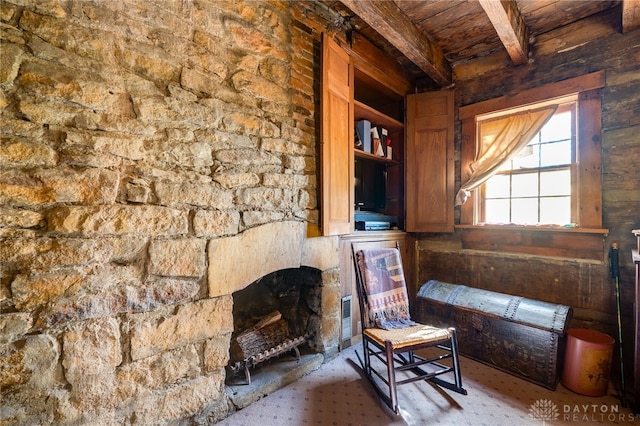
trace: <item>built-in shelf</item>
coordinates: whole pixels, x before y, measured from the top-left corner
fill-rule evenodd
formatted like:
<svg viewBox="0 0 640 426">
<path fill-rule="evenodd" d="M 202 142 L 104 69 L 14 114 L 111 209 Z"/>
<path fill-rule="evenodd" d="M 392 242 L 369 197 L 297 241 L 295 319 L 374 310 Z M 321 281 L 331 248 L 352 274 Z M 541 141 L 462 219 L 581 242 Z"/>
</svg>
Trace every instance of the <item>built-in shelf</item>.
<svg viewBox="0 0 640 426">
<path fill-rule="evenodd" d="M 395 165 L 399 164 L 399 161 L 386 158 L 372 153 L 366 152 L 360 149 L 354 148 L 354 153 L 355 157 L 374 161 L 382 163 Z"/>
<path fill-rule="evenodd" d="M 374 125 L 382 126 L 387 128 L 390 130 L 402 129 L 404 127 L 403 123 L 388 116 L 361 102 L 354 100 L 354 114 L 356 122 L 362 120 L 368 120 Z"/>
</svg>

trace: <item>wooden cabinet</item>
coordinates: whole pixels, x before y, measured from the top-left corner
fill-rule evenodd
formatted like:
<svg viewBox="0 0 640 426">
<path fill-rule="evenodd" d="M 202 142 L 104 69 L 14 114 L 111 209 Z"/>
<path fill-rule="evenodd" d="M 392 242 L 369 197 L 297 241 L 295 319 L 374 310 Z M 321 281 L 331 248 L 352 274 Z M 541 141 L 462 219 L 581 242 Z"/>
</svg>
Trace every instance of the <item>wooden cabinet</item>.
<svg viewBox="0 0 640 426">
<path fill-rule="evenodd" d="M 370 46 L 363 50 L 358 50 L 357 37 L 354 46 L 341 46 L 323 33 L 322 45 L 321 118 L 321 218 L 322 235 L 340 235 L 340 277 L 342 296 L 351 296 L 351 336 L 345 336 L 346 345 L 350 344 L 352 338 L 361 334 L 358 303 L 352 254 L 352 247 L 400 247 L 410 300 L 415 300 L 414 254 L 408 243 L 412 236 L 402 231 L 421 232 L 453 232 L 453 143 L 453 92 L 447 91 L 410 95 L 415 86 L 408 75 L 387 62 Z M 355 231 L 356 161 L 360 167 L 366 164 L 384 172 L 384 203 L 375 206 L 377 213 L 397 218 L 397 229 L 382 231 Z M 367 119 L 372 125 L 384 127 L 388 131 L 392 149 L 392 158 L 383 157 L 355 148 L 354 141 L 356 122 Z"/>
<path fill-rule="evenodd" d="M 353 60 L 349 54 L 331 38 L 323 34 L 321 110 L 322 114 L 321 137 L 321 226 L 323 235 L 343 235 L 355 231 L 354 211 L 356 204 L 355 171 L 357 162 L 361 169 L 376 170 L 376 174 L 383 176 L 382 181 L 370 179 L 357 189 L 366 193 L 375 191 L 381 194 L 384 201 L 375 205 L 377 213 L 398 217 L 397 228 L 404 228 L 404 170 L 402 166 L 404 159 L 404 93 L 398 93 L 393 89 L 389 89 L 389 85 L 404 87 L 409 85 L 386 84 L 379 80 L 380 75 L 369 69 L 365 62 Z M 382 157 L 356 148 L 354 142 L 356 123 L 361 120 L 368 120 L 371 125 L 385 127 L 392 142 L 392 158 Z"/>
<path fill-rule="evenodd" d="M 378 213 L 397 217 L 397 229 L 414 232 L 453 232 L 454 208 L 454 96 L 451 90 L 408 95 L 413 83 L 398 72 L 380 73 L 379 64 L 370 64 L 362 57 L 371 58 L 377 55 L 350 54 L 329 37 L 323 34 L 321 122 L 321 225 L 323 235 L 344 235 L 354 231 L 355 191 L 355 163 L 380 165 L 385 174 L 384 206 L 375 206 Z M 388 130 L 393 154 L 390 159 L 357 149 L 353 144 L 356 122 L 367 119 L 372 125 L 383 126 Z"/>
<path fill-rule="evenodd" d="M 404 232 L 398 231 L 362 231 L 342 236 L 339 241 L 341 296 L 352 296 L 351 303 L 351 336 L 341 336 L 342 346 L 346 347 L 358 340 L 361 333 L 360 313 L 357 295 L 357 291 L 352 246 L 355 250 L 366 248 L 378 248 L 399 247 L 403 263 L 408 292 L 412 291 L 409 283 L 413 283 L 414 268 L 413 255 L 408 235 Z"/>
</svg>

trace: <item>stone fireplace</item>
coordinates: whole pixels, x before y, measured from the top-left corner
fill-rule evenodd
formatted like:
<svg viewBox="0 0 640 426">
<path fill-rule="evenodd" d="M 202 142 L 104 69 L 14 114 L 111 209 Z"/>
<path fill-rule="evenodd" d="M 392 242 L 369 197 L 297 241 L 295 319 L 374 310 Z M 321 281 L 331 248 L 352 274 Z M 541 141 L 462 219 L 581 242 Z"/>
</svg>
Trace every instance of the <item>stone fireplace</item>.
<svg viewBox="0 0 640 426">
<path fill-rule="evenodd" d="M 235 236 L 210 241 L 208 248 L 209 264 L 208 268 L 209 294 L 210 298 L 233 295 L 234 304 L 233 315 L 244 318 L 234 323 L 234 327 L 244 327 L 279 308 L 294 334 L 306 334 L 309 340 L 300 348 L 316 355 L 310 358 L 316 363 L 319 355 L 332 357 L 338 350 L 340 327 L 340 294 L 338 252 L 338 239 L 331 237 L 307 238 L 305 222 L 287 221 L 267 224 L 253 228 Z M 308 305 L 303 308 L 292 308 L 302 299 Z M 264 303 L 255 303 L 255 298 L 261 298 Z"/>
</svg>

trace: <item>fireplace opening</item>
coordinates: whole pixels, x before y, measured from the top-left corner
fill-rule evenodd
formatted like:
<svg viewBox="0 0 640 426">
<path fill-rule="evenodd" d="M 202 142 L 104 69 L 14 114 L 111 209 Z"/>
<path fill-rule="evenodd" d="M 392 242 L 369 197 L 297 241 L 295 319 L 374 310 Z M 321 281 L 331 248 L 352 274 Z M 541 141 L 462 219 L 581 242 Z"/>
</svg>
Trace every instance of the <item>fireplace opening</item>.
<svg viewBox="0 0 640 426">
<path fill-rule="evenodd" d="M 300 352 L 309 353 L 319 353 L 319 347 L 316 343 L 319 333 L 321 321 L 321 304 L 322 276 L 319 270 L 308 267 L 300 267 L 273 272 L 255 281 L 243 289 L 233 293 L 233 313 L 234 331 L 231 339 L 229 365 L 227 369 L 227 385 L 251 384 L 253 378 L 279 359 L 295 357 L 296 361 L 300 358 Z"/>
</svg>

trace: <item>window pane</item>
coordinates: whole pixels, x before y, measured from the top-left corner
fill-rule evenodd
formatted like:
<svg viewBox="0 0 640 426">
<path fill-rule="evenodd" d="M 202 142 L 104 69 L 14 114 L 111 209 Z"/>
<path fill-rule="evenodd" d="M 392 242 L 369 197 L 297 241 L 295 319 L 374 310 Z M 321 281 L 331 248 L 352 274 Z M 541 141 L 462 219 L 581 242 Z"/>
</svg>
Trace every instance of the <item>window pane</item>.
<svg viewBox="0 0 640 426">
<path fill-rule="evenodd" d="M 495 175 L 487 181 L 486 186 L 486 197 L 488 198 L 509 197 L 509 175 Z"/>
<path fill-rule="evenodd" d="M 514 198 L 512 201 L 512 222 L 520 224 L 534 224 L 538 222 L 538 207 L 537 198 Z"/>
<path fill-rule="evenodd" d="M 503 172 L 512 170 L 512 161 L 507 161 L 498 167 L 497 172 Z"/>
<path fill-rule="evenodd" d="M 571 222 L 571 199 L 569 196 L 563 197 L 541 198 L 540 203 L 540 223 L 547 224 L 558 224 L 563 225 Z"/>
<path fill-rule="evenodd" d="M 541 167 L 570 164 L 571 162 L 571 140 L 567 140 L 559 142 L 541 145 Z"/>
<path fill-rule="evenodd" d="M 571 195 L 571 176 L 569 170 L 559 170 L 557 171 L 541 172 L 540 179 L 540 196 L 565 195 Z"/>
<path fill-rule="evenodd" d="M 512 180 L 512 197 L 523 197 L 538 196 L 538 173 L 526 173 L 524 174 L 519 174 L 513 175 Z"/>
<path fill-rule="evenodd" d="M 530 168 L 535 168 L 539 167 L 539 160 L 540 144 L 534 143 L 526 146 L 513 160 L 513 169 Z"/>
<path fill-rule="evenodd" d="M 571 138 L 571 132 L 572 128 L 571 123 L 572 114 L 571 111 L 561 113 L 557 113 L 553 115 L 541 130 L 541 142 L 562 140 Z"/>
<path fill-rule="evenodd" d="M 485 223 L 492 223 L 496 224 L 501 223 L 510 223 L 509 214 L 509 200 L 499 199 L 501 200 L 487 200 L 485 206 Z"/>
</svg>

